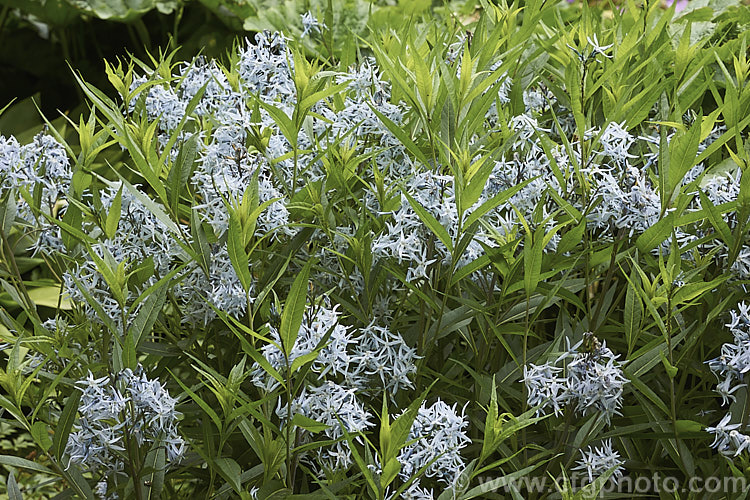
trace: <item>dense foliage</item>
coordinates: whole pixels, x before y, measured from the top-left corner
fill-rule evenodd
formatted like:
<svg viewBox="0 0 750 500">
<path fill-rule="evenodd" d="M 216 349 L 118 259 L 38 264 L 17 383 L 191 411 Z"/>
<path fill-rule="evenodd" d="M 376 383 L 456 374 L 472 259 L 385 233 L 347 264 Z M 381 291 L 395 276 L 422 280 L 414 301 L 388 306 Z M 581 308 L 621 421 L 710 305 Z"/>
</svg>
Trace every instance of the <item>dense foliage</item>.
<svg viewBox="0 0 750 500">
<path fill-rule="evenodd" d="M 750 458 L 748 375 L 750 371 L 750 305 L 743 300 L 750 273 L 750 220 L 748 43 L 749 8 L 740 4 L 696 0 L 679 13 L 654 2 L 611 8 L 535 0 L 519 3 L 483 1 L 475 19 L 411 17 L 407 27 L 383 21 L 361 38 L 340 31 L 333 4 L 303 14 L 295 37 L 267 30 L 237 42 L 224 59 L 177 60 L 175 51 L 106 63 L 106 91 L 75 75 L 89 109 L 78 119 L 59 118 L 31 137 L 0 135 L 0 303 L 0 440 L 9 498 L 351 498 L 580 498 L 632 496 L 640 478 L 650 481 L 643 495 L 744 498 Z"/>
</svg>

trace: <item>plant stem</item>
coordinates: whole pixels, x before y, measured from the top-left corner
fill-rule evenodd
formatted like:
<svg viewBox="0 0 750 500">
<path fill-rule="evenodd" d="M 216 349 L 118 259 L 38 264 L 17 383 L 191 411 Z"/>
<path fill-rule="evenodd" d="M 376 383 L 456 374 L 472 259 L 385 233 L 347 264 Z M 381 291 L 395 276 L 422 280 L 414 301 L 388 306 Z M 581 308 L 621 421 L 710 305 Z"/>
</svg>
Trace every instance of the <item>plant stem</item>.
<svg viewBox="0 0 750 500">
<path fill-rule="evenodd" d="M 16 289 L 20 292 L 22 297 L 26 303 L 26 311 L 32 314 L 37 320 L 41 321 L 33 301 L 31 300 L 22 278 L 16 261 L 15 256 L 3 229 L 0 227 L 0 235 L 5 251 L 3 256 L 10 275 L 13 277 L 16 282 Z"/>
<path fill-rule="evenodd" d="M 674 288 L 670 283 L 667 301 L 667 325 L 666 323 L 667 335 L 668 359 L 671 366 L 674 366 L 671 323 L 672 319 L 672 296 Z M 670 391 L 670 406 L 671 418 L 675 440 L 679 440 L 676 424 L 676 405 L 675 390 L 674 377 L 670 375 L 669 377 Z"/>
</svg>

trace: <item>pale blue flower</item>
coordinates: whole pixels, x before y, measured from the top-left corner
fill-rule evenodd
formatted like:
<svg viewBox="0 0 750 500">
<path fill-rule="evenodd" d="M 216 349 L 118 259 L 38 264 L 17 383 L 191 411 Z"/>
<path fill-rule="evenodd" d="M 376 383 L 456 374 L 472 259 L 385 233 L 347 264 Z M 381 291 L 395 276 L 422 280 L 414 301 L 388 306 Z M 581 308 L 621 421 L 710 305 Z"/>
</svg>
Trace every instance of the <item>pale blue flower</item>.
<svg viewBox="0 0 750 500">
<path fill-rule="evenodd" d="M 624 462 L 620 457 L 618 452 L 613 450 L 611 439 L 607 439 L 602 442 L 600 447 L 589 446 L 587 451 L 580 450 L 582 457 L 577 463 L 573 470 L 577 470 L 584 471 L 590 484 L 597 478 L 611 469 L 615 468 L 609 480 L 613 482 L 617 482 L 622 479 L 624 470 L 623 466 Z"/>
</svg>

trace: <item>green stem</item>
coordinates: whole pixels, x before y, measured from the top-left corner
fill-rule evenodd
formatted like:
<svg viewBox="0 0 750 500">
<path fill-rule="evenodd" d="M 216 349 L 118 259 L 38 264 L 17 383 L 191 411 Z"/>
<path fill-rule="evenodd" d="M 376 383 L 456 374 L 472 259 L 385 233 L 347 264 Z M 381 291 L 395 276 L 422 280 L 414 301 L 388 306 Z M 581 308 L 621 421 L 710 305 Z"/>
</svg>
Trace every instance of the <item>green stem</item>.
<svg viewBox="0 0 750 500">
<path fill-rule="evenodd" d="M 291 366 L 288 355 L 285 354 L 286 360 L 286 391 L 287 401 L 286 405 L 287 409 L 287 421 L 285 426 L 286 450 L 285 448 L 286 460 L 286 468 L 287 466 L 286 477 L 287 487 L 294 492 L 294 474 L 292 468 L 291 440 L 292 426 L 291 422 L 292 418 L 291 411 L 291 402 L 292 398 L 291 389 L 291 380 L 292 376 L 291 371 Z"/>
<path fill-rule="evenodd" d="M 1 42 L 3 37 L 4 31 L 4 27 L 7 20 L 9 16 L 9 12 L 10 8 L 8 5 L 5 5 L 0 12 L 0 40 Z"/>
<path fill-rule="evenodd" d="M 530 325 L 530 294 L 527 294 L 526 299 L 525 323 L 523 341 L 523 367 L 526 367 L 527 363 L 528 337 Z M 524 454 L 524 462 L 528 463 L 527 431 L 527 430 L 524 426 L 522 430 L 522 439 Z M 528 409 L 528 394 L 524 401 L 523 413 L 525 413 Z"/>
<path fill-rule="evenodd" d="M 184 6 L 185 5 L 181 4 L 175 12 L 173 27 L 172 35 L 170 44 L 171 48 L 176 49 L 179 44 L 179 40 L 178 35 L 179 27 L 184 11 Z"/>
<path fill-rule="evenodd" d="M 128 465 L 133 483 L 133 487 L 136 499 L 139 500 L 143 500 L 143 493 L 140 482 L 140 455 L 137 443 L 134 447 L 134 441 L 131 435 L 130 430 L 126 428 L 125 431 L 125 438 L 127 449 L 128 461 Z"/>
<path fill-rule="evenodd" d="M 63 56 L 65 60 L 71 67 L 75 67 L 74 59 L 71 53 L 70 46 L 70 42 L 68 34 L 68 30 L 64 28 L 59 28 L 58 33 L 61 45 Z M 76 92 L 78 97 L 79 101 L 85 101 L 85 97 L 81 88 L 80 85 L 75 85 Z"/>
<path fill-rule="evenodd" d="M 672 338 L 672 327 L 671 323 L 672 319 L 672 297 L 674 288 L 670 283 L 667 301 L 667 322 L 666 326 L 667 330 L 667 337 L 668 357 L 670 365 L 674 366 Z M 679 440 L 676 424 L 676 403 L 674 377 L 670 375 L 669 377 L 670 391 L 670 406 L 671 418 L 675 440 Z"/>
<path fill-rule="evenodd" d="M 4 230 L 0 229 L 0 235 L 5 251 L 3 256 L 10 275 L 13 276 L 14 280 L 16 283 L 16 288 L 20 293 L 26 305 L 25 310 L 30 313 L 39 321 L 41 321 L 33 301 L 31 300 L 22 278 L 12 249 L 6 236 Z"/>
<path fill-rule="evenodd" d="M 748 390 L 746 385 L 745 389 L 746 393 L 745 402 L 740 424 L 740 430 L 745 430 L 747 425 L 748 420 L 750 417 L 750 390 Z M 744 376 L 746 383 L 748 376 Z"/>
</svg>

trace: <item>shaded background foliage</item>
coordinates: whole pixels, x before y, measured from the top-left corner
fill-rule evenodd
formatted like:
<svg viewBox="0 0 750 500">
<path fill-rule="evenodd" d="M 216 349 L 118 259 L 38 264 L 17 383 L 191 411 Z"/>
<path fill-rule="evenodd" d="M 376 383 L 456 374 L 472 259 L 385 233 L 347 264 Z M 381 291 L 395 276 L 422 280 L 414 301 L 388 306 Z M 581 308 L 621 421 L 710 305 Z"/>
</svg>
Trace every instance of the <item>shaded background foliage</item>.
<svg viewBox="0 0 750 500">
<path fill-rule="evenodd" d="M 329 6 L 327 0 L 252 0 L 248 1 L 198 0 L 185 2 L 181 0 L 127 2 L 119 0 L 3 0 L 0 5 L 0 103 L 4 105 L 14 98 L 20 100 L 39 93 L 37 103 L 46 116 L 55 118 L 57 111 L 71 111 L 82 98 L 71 73 L 71 67 L 100 88 L 107 88 L 102 61 L 134 55 L 145 60 L 147 53 L 156 54 L 160 50 L 180 49 L 178 58 L 188 60 L 198 53 L 210 58 L 223 57 L 238 37 L 251 36 L 256 31 L 275 30 L 294 36 L 301 34 L 300 15 L 308 10 L 319 14 Z M 353 0 L 336 0 L 330 3 L 333 7 L 334 37 L 340 47 L 345 38 L 365 35 L 368 20 L 376 26 L 399 25 L 406 18 L 427 14 L 436 10 L 465 16 L 474 14 L 475 5 L 471 1 L 463 4 L 441 0 L 404 0 L 400 2 Z M 17 131 L 6 124 L 4 131 L 8 133 Z"/>
</svg>

